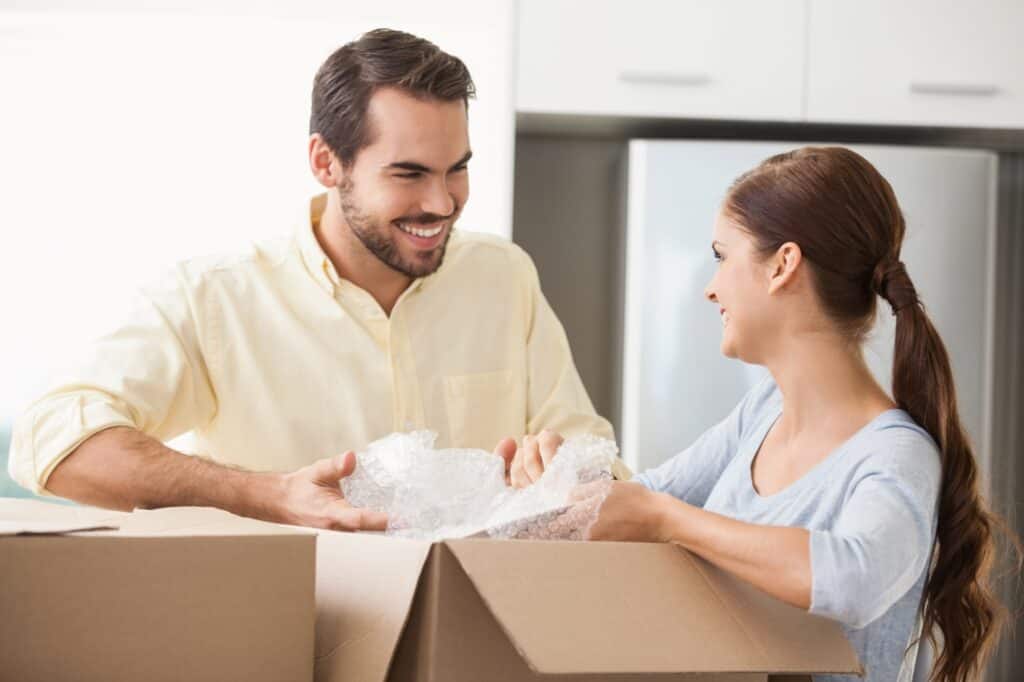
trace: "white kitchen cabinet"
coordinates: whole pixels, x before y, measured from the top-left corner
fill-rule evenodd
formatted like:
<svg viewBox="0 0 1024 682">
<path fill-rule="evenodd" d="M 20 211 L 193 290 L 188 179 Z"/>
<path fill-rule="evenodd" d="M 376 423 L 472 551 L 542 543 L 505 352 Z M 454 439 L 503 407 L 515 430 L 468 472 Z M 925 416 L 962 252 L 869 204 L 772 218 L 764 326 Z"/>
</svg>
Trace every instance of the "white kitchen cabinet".
<svg viewBox="0 0 1024 682">
<path fill-rule="evenodd" d="M 520 0 L 519 11 L 517 110 L 528 112 L 762 120 L 798 120 L 802 115 L 806 5 L 805 0 Z"/>
<path fill-rule="evenodd" d="M 1020 0 L 984 0 L 978 3 L 955 0 L 814 0 L 809 3 L 807 119 L 813 122 L 829 122 L 1016 128 L 1024 127 L 1024 3 Z"/>
</svg>

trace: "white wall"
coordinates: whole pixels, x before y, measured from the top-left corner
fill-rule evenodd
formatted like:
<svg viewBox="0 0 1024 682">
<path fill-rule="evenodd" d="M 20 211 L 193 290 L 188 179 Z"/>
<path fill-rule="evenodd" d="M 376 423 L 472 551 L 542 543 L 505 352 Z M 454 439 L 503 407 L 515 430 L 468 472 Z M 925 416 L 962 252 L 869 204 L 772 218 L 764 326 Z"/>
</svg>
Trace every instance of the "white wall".
<svg viewBox="0 0 1024 682">
<path fill-rule="evenodd" d="M 0 423 L 43 387 L 51 368 L 60 364 L 76 346 L 114 324 L 130 291 L 179 258 L 236 248 L 245 241 L 288 231 L 307 197 L 320 189 L 309 173 L 305 156 L 312 78 L 328 53 L 368 29 L 385 26 L 413 31 L 466 61 L 480 92 L 470 108 L 472 195 L 459 226 L 510 236 L 513 144 L 513 3 L 446 0 L 427 4 L 393 0 L 374 2 L 96 2 L 0 2 L 0 380 Z"/>
</svg>

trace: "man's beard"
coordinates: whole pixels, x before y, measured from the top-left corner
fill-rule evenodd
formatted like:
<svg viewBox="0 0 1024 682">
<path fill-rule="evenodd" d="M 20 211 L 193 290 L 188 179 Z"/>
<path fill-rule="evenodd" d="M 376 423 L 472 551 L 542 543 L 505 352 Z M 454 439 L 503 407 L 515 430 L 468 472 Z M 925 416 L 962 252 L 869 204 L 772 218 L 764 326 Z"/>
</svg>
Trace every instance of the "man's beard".
<svg viewBox="0 0 1024 682">
<path fill-rule="evenodd" d="M 396 238 L 391 233 L 391 224 L 383 224 L 374 217 L 361 211 L 354 200 L 353 182 L 347 177 L 338 187 L 340 196 L 341 212 L 347 224 L 364 246 L 383 263 L 397 272 L 414 279 L 427 276 L 434 273 L 442 264 L 448 242 L 454 229 L 454 220 L 448 227 L 443 242 L 437 247 L 428 252 L 420 252 L 412 259 L 403 258 L 396 243 Z M 434 223 L 452 218 L 458 214 L 459 207 L 457 204 L 449 216 L 427 214 L 401 219 L 404 223 L 414 225 L 418 223 Z"/>
</svg>

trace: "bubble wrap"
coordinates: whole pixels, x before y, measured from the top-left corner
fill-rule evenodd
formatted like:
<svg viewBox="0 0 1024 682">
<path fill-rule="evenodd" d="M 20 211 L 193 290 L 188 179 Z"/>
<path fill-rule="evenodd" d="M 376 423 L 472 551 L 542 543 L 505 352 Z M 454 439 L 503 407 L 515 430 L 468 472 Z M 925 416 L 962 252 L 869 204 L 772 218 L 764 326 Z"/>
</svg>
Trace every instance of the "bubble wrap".
<svg viewBox="0 0 1024 682">
<path fill-rule="evenodd" d="M 427 431 L 392 434 L 369 445 L 365 451 L 357 454 L 357 466 L 352 475 L 341 481 L 342 493 L 355 506 L 386 512 L 389 516 L 388 535 L 431 540 L 471 536 L 525 539 L 583 539 L 587 529 L 596 518 L 601 501 L 592 494 L 585 504 L 572 504 L 571 493 L 579 484 L 611 480 L 611 466 L 618 452 L 614 442 L 592 436 L 567 438 L 540 479 L 526 489 L 514 489 L 505 484 L 504 459 L 490 452 L 471 449 L 433 449 L 437 434 Z M 608 486 L 598 486 L 597 497 L 607 493 Z"/>
</svg>

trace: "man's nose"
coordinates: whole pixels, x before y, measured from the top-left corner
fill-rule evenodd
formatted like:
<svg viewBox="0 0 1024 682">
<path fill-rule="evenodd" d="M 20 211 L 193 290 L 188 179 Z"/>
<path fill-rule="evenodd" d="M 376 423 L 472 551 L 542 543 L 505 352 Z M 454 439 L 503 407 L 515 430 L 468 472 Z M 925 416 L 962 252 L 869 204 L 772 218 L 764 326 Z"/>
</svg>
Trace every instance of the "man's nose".
<svg viewBox="0 0 1024 682">
<path fill-rule="evenodd" d="M 455 209 L 455 201 L 448 188 L 447 183 L 441 180 L 431 183 L 423 199 L 421 208 L 423 212 L 443 216 L 448 216 L 452 214 Z"/>
</svg>

